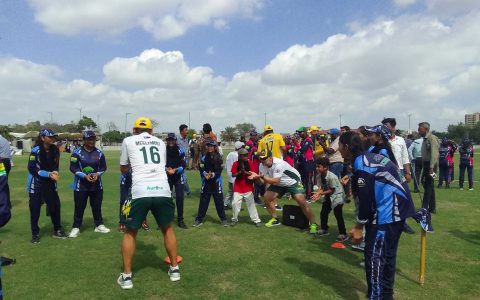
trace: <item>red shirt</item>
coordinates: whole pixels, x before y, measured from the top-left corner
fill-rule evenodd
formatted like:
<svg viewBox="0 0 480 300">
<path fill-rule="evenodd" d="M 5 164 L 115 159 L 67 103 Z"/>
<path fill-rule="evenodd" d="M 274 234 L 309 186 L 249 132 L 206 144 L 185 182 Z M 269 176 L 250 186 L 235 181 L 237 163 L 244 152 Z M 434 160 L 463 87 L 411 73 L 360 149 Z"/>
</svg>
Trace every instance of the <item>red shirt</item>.
<svg viewBox="0 0 480 300">
<path fill-rule="evenodd" d="M 243 193 L 253 192 L 254 190 L 254 181 L 248 179 L 248 176 L 243 174 L 235 177 L 235 181 L 234 183 L 233 190 L 234 192 Z M 234 174 L 238 172 L 237 167 L 238 169 L 238 161 L 235 161 L 232 166 L 231 172 Z M 249 166 L 251 171 L 252 169 L 253 171 L 253 163 L 250 161 L 248 161 Z"/>
</svg>

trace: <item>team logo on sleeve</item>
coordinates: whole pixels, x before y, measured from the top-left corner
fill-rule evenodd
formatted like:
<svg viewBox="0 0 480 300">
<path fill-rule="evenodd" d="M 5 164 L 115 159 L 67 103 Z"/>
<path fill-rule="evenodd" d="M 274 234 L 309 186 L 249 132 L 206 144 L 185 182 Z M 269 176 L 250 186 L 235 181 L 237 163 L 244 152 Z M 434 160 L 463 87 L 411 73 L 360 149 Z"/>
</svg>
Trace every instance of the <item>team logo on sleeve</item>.
<svg viewBox="0 0 480 300">
<path fill-rule="evenodd" d="M 362 178 L 358 178 L 357 183 L 358 187 L 361 188 L 365 187 L 366 183 L 365 185 L 365 180 Z"/>
<path fill-rule="evenodd" d="M 76 163 L 78 159 L 77 158 L 77 157 L 72 156 L 70 159 L 71 162 Z"/>
<path fill-rule="evenodd" d="M 29 158 L 30 161 L 34 161 L 35 160 L 35 156 L 34 155 L 30 155 Z"/>
</svg>

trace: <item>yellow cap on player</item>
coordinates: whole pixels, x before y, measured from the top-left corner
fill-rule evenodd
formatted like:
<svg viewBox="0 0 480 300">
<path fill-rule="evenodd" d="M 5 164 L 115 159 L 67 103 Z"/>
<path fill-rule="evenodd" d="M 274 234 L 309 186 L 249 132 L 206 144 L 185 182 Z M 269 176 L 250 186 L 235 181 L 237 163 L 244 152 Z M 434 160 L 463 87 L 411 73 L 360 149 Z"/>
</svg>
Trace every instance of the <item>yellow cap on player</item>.
<svg viewBox="0 0 480 300">
<path fill-rule="evenodd" d="M 141 118 L 136 119 L 135 123 L 134 128 L 147 129 L 152 129 L 152 123 L 150 119 L 143 117 L 139 117 Z"/>
<path fill-rule="evenodd" d="M 273 127 L 270 125 L 265 125 L 264 129 L 264 133 L 265 131 L 269 131 L 273 130 Z"/>
</svg>

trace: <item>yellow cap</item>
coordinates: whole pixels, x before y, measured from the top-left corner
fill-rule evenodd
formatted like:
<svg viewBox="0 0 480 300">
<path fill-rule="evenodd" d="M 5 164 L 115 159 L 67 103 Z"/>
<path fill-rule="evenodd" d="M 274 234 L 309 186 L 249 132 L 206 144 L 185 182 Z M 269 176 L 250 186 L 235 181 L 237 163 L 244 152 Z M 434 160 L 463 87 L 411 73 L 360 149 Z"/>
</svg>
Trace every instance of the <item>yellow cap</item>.
<svg viewBox="0 0 480 300">
<path fill-rule="evenodd" d="M 317 126 L 315 125 L 311 125 L 309 130 L 312 131 L 318 131 L 321 129 Z"/>
<path fill-rule="evenodd" d="M 270 125 L 265 125 L 264 130 L 264 132 L 267 131 L 273 130 L 273 127 Z"/>
<path fill-rule="evenodd" d="M 152 129 L 152 123 L 150 119 L 143 117 L 139 117 L 141 118 L 136 119 L 135 123 L 134 128 L 148 129 Z"/>
</svg>

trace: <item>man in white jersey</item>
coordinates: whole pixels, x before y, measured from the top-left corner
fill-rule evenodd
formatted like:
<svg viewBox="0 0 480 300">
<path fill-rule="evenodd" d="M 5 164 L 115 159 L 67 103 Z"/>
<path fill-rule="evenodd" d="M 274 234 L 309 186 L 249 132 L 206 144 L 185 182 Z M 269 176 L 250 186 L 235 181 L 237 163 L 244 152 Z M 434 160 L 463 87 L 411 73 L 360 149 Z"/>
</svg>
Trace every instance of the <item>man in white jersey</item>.
<svg viewBox="0 0 480 300">
<path fill-rule="evenodd" d="M 122 289 L 129 289 L 133 288 L 132 277 L 132 260 L 135 252 L 137 232 L 149 211 L 153 214 L 163 234 L 165 247 L 171 262 L 168 273 L 171 281 L 180 281 L 180 274 L 177 262 L 177 241 L 172 225 L 175 207 L 172 199 L 165 167 L 166 159 L 166 147 L 163 141 L 152 135 L 152 122 L 147 118 L 142 117 L 136 120 L 133 130 L 133 136 L 128 137 L 123 140 L 120 161 L 120 167 L 122 174 L 132 171 L 132 179 L 131 198 L 124 203 L 121 209 L 121 222 L 125 227 L 124 235 L 122 243 L 123 272 L 116 281 Z"/>
<path fill-rule="evenodd" d="M 310 233 L 315 234 L 317 231 L 318 227 L 315 221 L 314 216 L 309 205 L 306 201 L 304 187 L 303 187 L 300 175 L 296 169 L 289 165 L 286 161 L 272 156 L 272 152 L 269 150 L 264 150 L 258 154 L 258 156 L 261 162 L 259 174 L 252 172 L 248 179 L 255 180 L 260 184 L 269 185 L 264 196 L 264 200 L 268 211 L 273 218 L 264 225 L 268 227 L 272 227 L 281 224 L 278 219 L 275 207 L 275 202 L 278 197 L 282 197 L 285 193 L 289 192 L 296 201 L 309 221 L 310 223 Z"/>
</svg>

